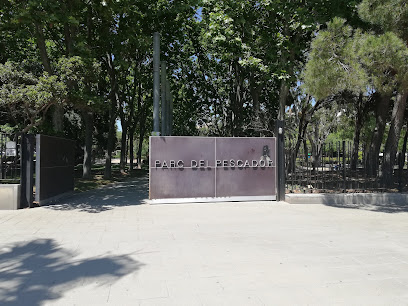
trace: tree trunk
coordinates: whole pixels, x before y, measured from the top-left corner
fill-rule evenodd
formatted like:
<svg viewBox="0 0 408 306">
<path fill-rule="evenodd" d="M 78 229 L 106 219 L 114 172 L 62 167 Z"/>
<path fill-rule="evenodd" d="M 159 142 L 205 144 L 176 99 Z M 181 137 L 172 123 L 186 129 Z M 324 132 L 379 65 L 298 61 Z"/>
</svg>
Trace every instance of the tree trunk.
<svg viewBox="0 0 408 306">
<path fill-rule="evenodd" d="M 85 144 L 83 148 L 84 150 L 83 169 L 83 173 L 82 177 L 85 178 L 89 178 L 91 177 L 92 155 L 93 133 L 93 116 L 92 112 L 88 111 L 83 111 L 83 118 L 85 125 Z"/>
<path fill-rule="evenodd" d="M 142 160 L 141 156 L 142 152 L 144 138 L 145 132 L 145 127 L 141 127 L 139 137 L 139 143 L 137 156 L 138 168 L 139 169 L 143 168 L 142 167 Z"/>
<path fill-rule="evenodd" d="M 305 112 L 302 112 L 300 119 L 298 130 L 298 134 L 296 142 L 292 156 L 290 156 L 289 161 L 288 171 L 290 173 L 295 170 L 295 165 L 300 146 L 305 136 L 306 129 L 309 122 L 305 120 Z"/>
<path fill-rule="evenodd" d="M 289 93 L 289 87 L 285 80 L 282 80 L 281 86 L 279 94 L 279 107 L 278 120 L 284 121 L 285 117 L 285 111 L 286 103 Z"/>
<path fill-rule="evenodd" d="M 129 131 L 129 148 L 130 166 L 130 174 L 134 169 L 134 138 L 135 128 L 136 127 L 132 126 Z"/>
<path fill-rule="evenodd" d="M 43 27 L 39 22 L 35 22 L 36 43 L 39 51 L 42 63 L 46 72 L 50 75 L 54 74 L 53 73 L 50 62 L 46 47 L 46 43 L 43 31 Z M 54 105 L 52 108 L 52 117 L 53 127 L 55 132 L 63 132 L 63 118 L 64 112 L 62 106 L 58 105 Z"/>
<path fill-rule="evenodd" d="M 309 135 L 309 141 L 311 145 L 311 150 L 312 164 L 313 172 L 314 170 L 315 172 L 319 165 L 319 158 L 320 152 L 318 143 L 319 139 L 319 130 L 317 126 L 315 126 L 314 129 L 313 133 L 314 135 Z M 313 137 L 314 136 L 314 140 Z"/>
<path fill-rule="evenodd" d="M 357 117 L 355 124 L 355 129 L 353 141 L 353 147 L 351 163 L 351 170 L 355 170 L 354 171 L 357 169 L 358 159 L 359 147 L 362 124 L 362 119 Z"/>
<path fill-rule="evenodd" d="M 389 95 L 382 95 L 377 98 L 376 109 L 376 125 L 375 129 L 373 133 L 366 164 L 367 174 L 370 175 L 376 175 L 378 170 L 379 160 L 379 155 L 383 137 L 385 130 L 386 123 L 388 111 L 391 99 Z"/>
<path fill-rule="evenodd" d="M 307 143 L 307 141 L 305 137 L 303 140 L 304 156 L 306 165 L 308 165 L 309 159 L 308 161 L 309 156 L 308 158 L 309 153 Z"/>
<path fill-rule="evenodd" d="M 64 21 L 64 40 L 66 51 L 66 56 L 69 57 L 73 55 L 73 44 L 74 46 L 73 39 L 73 34 L 74 32 L 73 25 L 66 21 L 65 23 Z M 73 13 L 71 12 L 73 11 L 72 6 L 72 0 L 66 0 L 65 2 L 66 8 L 65 6 L 66 13 L 68 16 Z"/>
<path fill-rule="evenodd" d="M 307 128 L 309 122 L 306 118 L 306 107 L 305 107 L 303 108 L 302 109 L 302 116 L 301 114 L 298 130 L 298 135 L 297 140 L 295 146 L 293 157 L 290 159 L 291 163 L 295 164 L 300 147 L 301 144 L 304 139 L 305 141 L 305 136 Z M 290 172 L 292 168 L 295 169 L 293 165 L 289 165 L 289 170 Z"/>
<path fill-rule="evenodd" d="M 138 151 L 137 155 L 138 169 L 141 169 L 142 165 L 141 155 L 142 153 L 143 144 L 146 127 L 145 125 L 146 119 L 146 110 L 143 111 L 139 113 L 141 114 L 140 121 L 139 138 L 139 142 Z"/>
<path fill-rule="evenodd" d="M 110 78 L 111 91 L 110 95 L 111 103 L 109 111 L 109 118 L 110 118 L 108 135 L 107 146 L 105 153 L 105 164 L 104 179 L 111 179 L 112 175 L 111 166 L 111 162 L 112 152 L 114 148 L 115 143 L 115 130 L 116 112 L 117 104 L 119 99 L 117 89 L 116 77 L 113 65 L 112 58 L 111 54 L 107 54 L 108 70 L 109 70 Z"/>
<path fill-rule="evenodd" d="M 63 132 L 63 126 L 64 110 L 62 106 L 60 105 L 54 105 L 52 108 L 52 119 L 54 132 L 58 133 L 59 134 Z"/>
<path fill-rule="evenodd" d="M 253 85 L 250 89 L 251 95 L 253 101 L 253 105 L 255 114 L 255 117 L 258 119 L 260 111 L 260 104 L 259 100 L 260 94 L 260 90 L 263 88 L 259 85 L 257 86 Z"/>
<path fill-rule="evenodd" d="M 308 105 L 310 100 L 310 96 L 308 96 L 306 100 L 306 103 L 302 108 L 301 112 L 302 114 L 299 121 L 299 124 L 297 140 L 295 146 L 295 150 L 294 155 L 291 160 L 295 163 L 301 144 L 306 141 L 306 136 L 307 128 L 310 122 L 310 119 L 314 113 L 316 111 L 320 108 L 322 104 L 321 100 L 317 101 L 313 107 L 309 112 L 308 109 Z M 290 169 L 294 168 L 292 167 L 293 168 L 288 168 Z"/>
<path fill-rule="evenodd" d="M 114 114 L 114 109 L 113 102 L 112 100 L 111 110 L 110 108 L 109 115 L 110 119 L 109 126 L 108 138 L 107 143 L 107 147 L 105 153 L 105 165 L 104 178 L 107 179 L 111 179 L 112 175 L 111 167 L 111 163 L 112 153 L 114 148 L 115 132 L 115 122 L 116 118 Z"/>
<path fill-rule="evenodd" d="M 127 125 L 123 120 L 125 120 L 124 116 L 122 120 L 121 120 L 122 132 L 121 145 L 120 164 L 120 170 L 122 173 L 126 170 L 125 169 L 127 162 L 126 158 L 127 142 L 126 143 L 127 137 L 127 129 L 128 131 Z"/>
<path fill-rule="evenodd" d="M 404 116 L 408 92 L 403 91 L 405 92 L 399 93 L 398 92 L 392 113 L 391 124 L 385 148 L 384 157 L 382 176 L 382 181 L 389 187 L 393 185 L 393 170 L 395 162 L 397 149 Z"/>
<path fill-rule="evenodd" d="M 131 97 L 129 108 L 130 106 L 129 125 L 129 136 L 128 134 L 129 140 L 130 174 L 134 169 L 134 136 L 137 124 L 138 118 L 135 118 L 135 106 L 136 90 L 138 90 L 138 98 L 137 109 L 139 114 L 141 110 L 142 92 L 142 85 L 139 79 L 136 82 L 136 74 L 135 72 L 134 80 L 134 84 L 132 98 Z M 139 60 L 138 67 L 140 72 L 141 66 L 140 68 L 141 63 Z"/>
<path fill-rule="evenodd" d="M 44 69 L 49 75 L 53 75 L 51 67 L 50 62 L 46 48 L 46 44 L 42 26 L 40 23 L 36 22 L 35 23 L 36 40 L 38 49 L 39 49 L 40 55 Z"/>
<path fill-rule="evenodd" d="M 259 128 L 262 128 L 259 116 L 260 114 L 260 104 L 259 100 L 261 91 L 263 87 L 262 84 L 257 84 L 255 77 L 251 73 L 250 80 L 250 84 L 249 82 L 250 88 L 250 93 L 252 98 L 253 104 L 255 127 L 256 129 L 259 125 Z"/>
<path fill-rule="evenodd" d="M 398 182 L 399 188 L 398 186 L 399 191 L 402 191 L 403 183 L 402 185 L 403 169 L 405 165 L 406 154 L 408 138 L 408 127 L 407 127 L 404 138 L 402 150 L 399 155 L 399 159 L 398 160 L 399 164 L 398 171 Z"/>
<path fill-rule="evenodd" d="M 125 157 L 125 166 L 127 166 L 128 156 L 129 158 L 128 154 L 129 142 L 128 136 L 129 137 L 127 132 L 126 146 Z"/>
<path fill-rule="evenodd" d="M 242 129 L 242 124 L 243 98 L 243 79 L 242 79 L 240 66 L 237 59 L 233 61 L 231 72 L 234 76 L 233 85 L 233 91 L 231 95 L 232 112 L 231 116 L 232 130 L 232 136 L 240 136 Z"/>
<path fill-rule="evenodd" d="M 355 170 L 357 169 L 358 159 L 359 147 L 360 141 L 361 129 L 363 124 L 364 112 L 363 97 L 361 93 L 360 92 L 357 108 L 357 113 L 355 123 L 355 128 L 354 133 L 352 157 L 351 162 L 351 170 Z"/>
<path fill-rule="evenodd" d="M 279 107 L 278 120 L 285 121 L 285 111 L 287 99 L 289 95 L 290 85 L 282 78 L 279 94 Z M 280 58 L 281 67 L 286 67 L 282 69 L 287 70 L 287 71 L 290 76 L 293 76 L 293 68 L 289 63 L 295 63 L 295 48 L 289 48 L 289 60 L 287 57 L 287 53 L 283 53 Z M 294 46 L 298 45 L 298 42 L 300 38 L 299 34 L 291 35 L 290 32 L 290 21 L 286 15 L 282 24 L 283 36 L 290 37 L 294 40 L 292 42 Z"/>
<path fill-rule="evenodd" d="M 313 172 L 315 172 L 318 167 L 318 153 L 317 144 L 315 142 L 311 141 L 311 156 L 312 160 L 311 160 Z"/>
<path fill-rule="evenodd" d="M 408 136 L 408 125 L 405 133 L 403 145 L 401 155 L 402 153 L 402 159 L 400 165 L 400 169 L 403 169 L 405 165 L 406 157 L 407 148 Z"/>
<path fill-rule="evenodd" d="M 72 55 L 73 53 L 73 44 L 71 36 L 71 29 L 69 24 L 67 23 L 65 23 L 64 26 L 64 33 L 66 52 L 66 56 L 68 57 Z"/>
</svg>

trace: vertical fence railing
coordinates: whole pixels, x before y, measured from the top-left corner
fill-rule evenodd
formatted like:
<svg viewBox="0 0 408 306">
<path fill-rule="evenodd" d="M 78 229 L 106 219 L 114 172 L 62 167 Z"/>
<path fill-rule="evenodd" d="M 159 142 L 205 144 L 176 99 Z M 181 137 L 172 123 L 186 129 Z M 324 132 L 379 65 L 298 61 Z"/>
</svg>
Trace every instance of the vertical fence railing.
<svg viewBox="0 0 408 306">
<path fill-rule="evenodd" d="M 0 183 L 4 183 L 17 182 L 20 178 L 20 142 L 21 138 L 19 135 L 0 132 Z"/>
<path fill-rule="evenodd" d="M 34 172 L 35 167 L 34 163 L 35 145 L 35 135 L 23 134 L 21 137 L 21 175 L 20 182 L 21 188 L 20 207 L 33 207 L 33 203 L 34 197 L 33 193 L 34 189 Z"/>
<path fill-rule="evenodd" d="M 0 132 L 0 184 L 20 184 L 20 202 L 18 205 L 19 208 L 29 207 L 33 207 L 33 191 L 34 165 L 35 161 L 34 159 L 35 139 L 34 135 L 20 134 L 11 134 Z"/>
<path fill-rule="evenodd" d="M 406 162 L 405 164 L 406 157 L 399 154 L 394 168 L 392 183 L 382 181 L 382 156 L 380 153 L 378 165 L 375 166 L 376 171 L 373 172 L 367 165 L 373 166 L 366 161 L 372 158 L 360 144 L 358 155 L 353 154 L 354 145 L 351 141 L 337 141 L 335 142 L 327 142 L 312 150 L 310 143 L 303 143 L 296 153 L 294 146 L 286 150 L 287 168 L 285 172 L 286 176 L 286 191 L 295 193 L 336 192 L 395 192 L 408 191 L 408 172 Z"/>
</svg>

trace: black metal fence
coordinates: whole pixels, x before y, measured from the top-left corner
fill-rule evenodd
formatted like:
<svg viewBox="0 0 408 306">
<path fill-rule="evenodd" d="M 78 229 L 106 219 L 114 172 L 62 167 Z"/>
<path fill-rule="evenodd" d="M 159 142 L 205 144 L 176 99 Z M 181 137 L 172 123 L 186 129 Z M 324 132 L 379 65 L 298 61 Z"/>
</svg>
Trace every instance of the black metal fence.
<svg viewBox="0 0 408 306">
<path fill-rule="evenodd" d="M 19 182 L 20 178 L 20 153 L 21 137 L 16 134 L 11 134 L 0 132 L 0 183 Z"/>
<path fill-rule="evenodd" d="M 11 183 L 20 184 L 20 201 L 19 208 L 34 207 L 34 194 L 37 204 L 42 204 L 51 199 L 64 193 L 73 191 L 74 187 L 74 167 L 75 161 L 74 156 L 75 142 L 67 139 L 42 135 L 20 134 L 9 134 L 0 131 L 0 184 L 4 184 Z"/>
<path fill-rule="evenodd" d="M 367 155 L 363 148 L 360 147 L 357 153 L 353 154 L 353 147 L 352 142 L 346 141 L 326 143 L 319 146 L 313 146 L 308 143 L 304 143 L 298 148 L 297 153 L 295 147 L 287 148 L 285 152 L 285 161 L 286 193 L 323 193 L 346 192 L 350 193 L 355 192 L 399 192 L 408 191 L 407 184 L 407 170 L 404 166 L 405 162 L 401 162 L 404 157 L 400 154 L 397 159 L 399 161 L 394 168 L 392 182 L 382 180 L 382 154 L 380 154 L 379 161 L 375 171 L 372 173 L 365 168 Z"/>
</svg>

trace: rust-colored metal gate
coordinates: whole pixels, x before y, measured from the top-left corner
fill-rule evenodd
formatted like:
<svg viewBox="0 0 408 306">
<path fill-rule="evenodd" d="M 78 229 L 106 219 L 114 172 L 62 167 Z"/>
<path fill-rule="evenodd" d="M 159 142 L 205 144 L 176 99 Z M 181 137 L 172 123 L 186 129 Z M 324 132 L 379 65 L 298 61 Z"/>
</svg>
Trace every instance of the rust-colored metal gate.
<svg viewBox="0 0 408 306">
<path fill-rule="evenodd" d="M 259 138 L 233 138 L 166 136 L 167 137 L 151 136 L 149 150 L 150 186 L 150 199 L 154 202 L 192 202 L 215 201 L 276 200 L 276 139 L 271 137 Z"/>
</svg>

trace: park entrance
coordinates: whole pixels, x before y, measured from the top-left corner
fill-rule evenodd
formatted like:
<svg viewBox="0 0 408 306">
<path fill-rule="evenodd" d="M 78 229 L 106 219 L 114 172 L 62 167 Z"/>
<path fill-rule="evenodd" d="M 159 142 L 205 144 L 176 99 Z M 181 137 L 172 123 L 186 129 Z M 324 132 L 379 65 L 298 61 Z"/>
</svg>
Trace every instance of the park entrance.
<svg viewBox="0 0 408 306">
<path fill-rule="evenodd" d="M 153 136 L 150 137 L 149 158 L 150 175 L 149 180 L 150 199 L 154 202 L 185 202 L 266 200 L 276 200 L 276 139 L 271 137 L 259 138 L 223 138 L 213 137 Z"/>
</svg>

